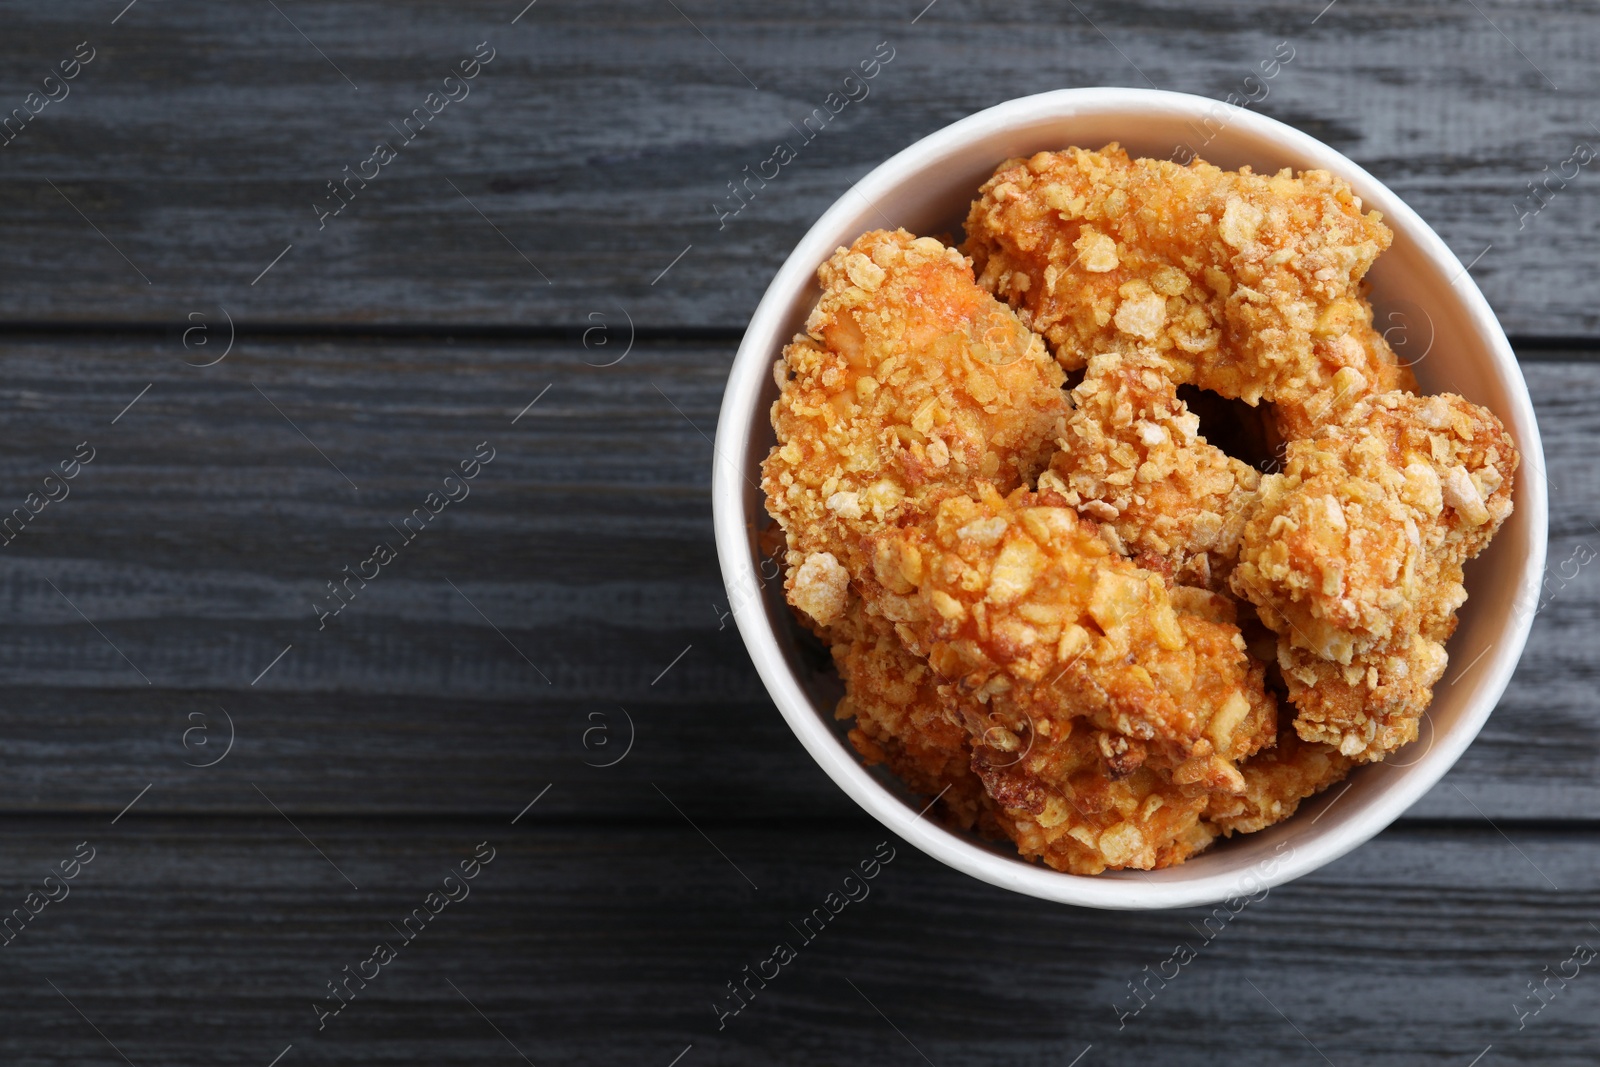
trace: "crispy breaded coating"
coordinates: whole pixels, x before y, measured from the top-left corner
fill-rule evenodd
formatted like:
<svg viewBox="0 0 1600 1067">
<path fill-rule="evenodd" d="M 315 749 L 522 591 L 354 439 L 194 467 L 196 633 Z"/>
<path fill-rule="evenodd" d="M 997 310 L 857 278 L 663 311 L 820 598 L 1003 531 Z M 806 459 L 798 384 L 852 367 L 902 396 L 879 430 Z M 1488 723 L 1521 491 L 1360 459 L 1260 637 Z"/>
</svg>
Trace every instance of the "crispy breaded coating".
<svg viewBox="0 0 1600 1067">
<path fill-rule="evenodd" d="M 1351 761 L 1329 745 L 1301 740 L 1285 722 L 1276 746 L 1258 752 L 1241 765 L 1246 788 L 1242 794 L 1212 794 L 1207 798 L 1204 819 L 1220 833 L 1230 837 L 1235 833 L 1252 833 L 1281 821 L 1293 814 L 1302 801 L 1344 778 L 1352 767 Z"/>
<path fill-rule="evenodd" d="M 1411 641 L 1354 655 L 1349 666 L 1326 660 L 1280 636 L 1278 644 L 1278 660 L 1288 686 L 1290 701 L 1298 711 L 1294 727 L 1299 736 L 1324 741 L 1357 761 L 1378 761 L 1417 738 L 1419 719 L 1432 699 L 1433 689 L 1449 664 L 1443 641 L 1424 634 Z"/>
<path fill-rule="evenodd" d="M 1237 556 L 1237 541 L 1253 501 L 1260 472 L 1208 443 L 1199 433 L 1199 420 L 1177 396 L 1176 386 L 1136 354 L 1106 353 L 1090 358 L 1085 379 L 1070 393 L 1073 406 L 1060 446 L 1039 486 L 1058 490 L 1070 504 L 1114 530 L 1126 552 L 1143 561 L 1153 557 L 1164 562 L 1178 582 L 1209 587 L 1220 587 Z"/>
<path fill-rule="evenodd" d="M 1266 665 L 1249 656 L 1246 648 L 1246 657 L 1235 662 L 1243 664 L 1244 680 L 1240 689 L 1250 706 L 1237 721 L 1214 722 L 1208 732 L 1217 756 L 1235 763 L 1274 743 L 1280 717 L 1278 701 L 1265 687 Z M 1216 650 L 1216 658 L 1229 658 L 1219 648 L 1221 639 L 1236 649 L 1246 644 L 1236 600 L 1225 592 L 1175 585 L 1168 589 L 1169 600 L 1189 633 L 1197 637 L 1203 633 Z M 1203 688 L 1195 694 L 1199 699 L 1209 699 L 1217 693 Z M 1260 622 L 1251 618 L 1250 623 L 1259 631 Z M 1230 735 L 1230 743 L 1218 739 Z M 1238 713 L 1236 703 L 1229 715 Z M 1203 630 L 1201 623 L 1212 624 Z"/>
<path fill-rule="evenodd" d="M 959 684 L 940 687 L 974 741 L 972 765 L 1000 810 L 998 822 L 1022 853 L 1068 873 L 1093 874 L 1109 868 L 1153 869 L 1177 864 L 1209 844 L 1216 831 L 1200 822 L 1203 810 L 1241 785 L 1229 773 L 1210 775 L 1215 757 L 1192 758 L 1175 770 L 1129 759 L 1135 750 L 1126 737 L 1098 729 L 1081 717 L 1034 718 L 1003 697 L 992 698 L 987 706 L 956 694 Z M 1221 755 L 1231 763 L 1272 742 L 1279 710 L 1261 688 L 1262 667 L 1252 663 L 1252 707 L 1233 732 L 1234 744 Z M 1181 621 L 1186 614 L 1230 628 L 1236 621 L 1234 603 L 1224 595 L 1176 586 L 1169 591 Z"/>
<path fill-rule="evenodd" d="M 833 658 L 847 689 L 835 717 L 856 719 L 849 738 L 868 765 L 884 763 L 915 792 L 938 799 L 935 810 L 949 825 L 1012 837 L 1023 853 L 1069 873 L 1094 874 L 1108 868 L 1156 868 L 1179 862 L 1208 843 L 1214 834 L 1198 825 L 1210 794 L 1201 786 L 1179 786 L 1168 776 L 1143 767 L 1115 777 L 1107 773 L 1104 754 L 1115 742 L 1081 720 L 1042 721 L 1050 736 L 1023 728 L 1020 737 L 995 721 L 974 699 L 938 690 L 936 676 L 924 661 L 906 650 L 887 620 L 865 614 L 859 600 L 834 629 Z"/>
<path fill-rule="evenodd" d="M 1257 605 L 1263 622 L 1279 635 L 1279 662 L 1298 714 L 1295 727 L 1302 739 L 1335 745 L 1346 757 L 1373 761 L 1416 737 L 1418 720 L 1447 664 L 1443 644 L 1455 627 L 1455 611 L 1466 599 L 1460 564 L 1482 550 L 1512 510 L 1511 489 L 1520 456 L 1495 415 L 1453 394 L 1425 397 L 1391 391 L 1363 400 L 1312 437 L 1289 444 L 1285 471 L 1262 479 L 1260 508 L 1245 526 L 1238 565 L 1229 580 L 1235 593 Z"/>
<path fill-rule="evenodd" d="M 1394 391 L 1417 392 L 1417 383 L 1410 366 L 1399 363 L 1389 343 L 1373 323 L 1373 309 L 1365 298 L 1339 301 L 1325 312 L 1318 327 L 1316 345 L 1340 349 L 1341 355 L 1327 362 L 1341 364 L 1324 385 L 1309 392 L 1277 396 L 1273 411 L 1276 428 L 1283 438 L 1289 440 L 1311 436 L 1319 426 L 1340 420 L 1349 409 L 1375 393 Z"/>
<path fill-rule="evenodd" d="M 1070 149 L 1002 163 L 970 207 L 962 252 L 903 231 L 870 231 L 818 268 L 821 299 L 773 369 L 780 393 L 770 413 L 778 442 L 763 464 L 762 484 L 785 558 L 785 592 L 801 623 L 828 644 L 846 693 L 835 707 L 863 761 L 888 768 L 952 827 L 1012 839 L 1021 855 L 1073 875 L 1172 866 L 1224 836 L 1255 832 L 1291 816 L 1304 800 L 1413 739 L 1440 676 L 1465 590 L 1463 568 L 1508 517 L 1518 453 L 1495 416 L 1454 395 L 1423 397 L 1374 320 L 1363 277 L 1393 236 L 1342 179 L 1320 170 L 1266 175 L 1131 157 L 1114 143 L 1099 152 Z"/>
<path fill-rule="evenodd" d="M 1065 408 L 1062 371 L 1010 309 L 976 285 L 968 259 L 933 239 L 900 232 L 870 231 L 819 268 L 822 296 L 806 323 L 807 333 L 786 347 L 774 370 L 781 392 L 771 412 L 778 443 L 762 466 L 768 508 L 788 537 L 786 588 L 791 602 L 824 625 L 843 615 L 850 576 L 861 569 L 860 538 L 889 524 L 930 514 L 945 497 L 969 491 L 977 477 L 1010 488 L 1032 479 L 1048 460 Z"/>
<path fill-rule="evenodd" d="M 1037 856 L 1053 868 L 1075 874 L 1097 874 L 1107 869 L 1151 869 L 1173 865 L 1209 844 L 1215 834 L 1200 823 L 1209 796 L 1202 788 L 1181 786 L 1147 766 L 1118 777 L 1108 776 L 1102 762 L 1101 737 L 1084 719 L 1057 720 L 1049 737 L 1022 738 L 1023 744 L 998 748 L 980 743 L 974 747 L 973 766 L 1000 810 L 999 822 L 1024 856 Z M 990 739 L 1000 740 L 1005 731 L 996 728 Z"/>
<path fill-rule="evenodd" d="M 1088 357 L 1128 341 L 1152 346 L 1175 383 L 1191 383 L 1246 402 L 1295 400 L 1325 387 L 1341 367 L 1356 366 L 1372 389 L 1404 388 L 1406 376 L 1378 334 L 1350 343 L 1350 323 L 1371 316 L 1360 297 L 1361 278 L 1393 237 L 1376 212 L 1365 212 L 1346 181 L 1321 170 L 1257 175 L 1247 167 L 1231 173 L 1196 159 L 1185 167 L 1169 161 L 1130 158 L 1115 142 L 1098 153 L 1077 148 L 1005 162 L 983 187 L 966 220 L 966 250 L 978 267 L 980 283 L 1019 309 L 1069 370 L 1083 365 Z"/>
<path fill-rule="evenodd" d="M 971 829 L 991 806 L 982 783 L 971 769 L 971 754 L 965 729 L 943 707 L 937 688 L 938 679 L 924 660 L 907 652 L 887 620 L 867 615 L 858 600 L 833 629 L 832 657 L 847 690 L 836 709 L 836 719 L 856 719 L 849 738 L 868 766 L 884 763 L 915 792 L 926 797 L 939 797 L 939 812 L 951 825 Z"/>
<path fill-rule="evenodd" d="M 891 620 L 909 649 L 919 654 L 964 697 L 976 699 L 1014 728 L 1024 720 L 1045 737 L 1058 721 L 1081 716 L 1117 741 L 1104 755 L 1113 773 L 1128 774 L 1152 756 L 1181 784 L 1230 789 L 1243 787 L 1232 762 L 1261 743 L 1254 726 L 1270 697 L 1261 690 L 1261 669 L 1250 666 L 1238 627 L 1175 608 L 1163 578 L 1115 553 L 1092 521 L 1084 520 L 1059 496 L 1018 490 L 1008 498 L 981 482 L 978 496 L 946 499 L 932 519 L 918 526 L 890 529 L 871 538 L 872 573 L 858 577 L 870 610 Z"/>
</svg>

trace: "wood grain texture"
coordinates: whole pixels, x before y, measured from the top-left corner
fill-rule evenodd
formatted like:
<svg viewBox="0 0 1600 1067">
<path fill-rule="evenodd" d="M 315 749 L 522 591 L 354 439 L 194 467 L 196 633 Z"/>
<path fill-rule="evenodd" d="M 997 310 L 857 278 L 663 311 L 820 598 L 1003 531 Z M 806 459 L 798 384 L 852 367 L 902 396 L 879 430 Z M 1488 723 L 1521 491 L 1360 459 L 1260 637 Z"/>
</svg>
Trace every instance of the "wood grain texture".
<svg viewBox="0 0 1600 1067">
<path fill-rule="evenodd" d="M 1599 180 L 1588 166 L 1531 215 L 1526 187 L 1599 135 L 1600 10 L 1571 0 L 1477 3 L 955 0 L 777 5 L 756 0 L 143 2 L 0 3 L 0 125 L 82 41 L 95 50 L 69 91 L 0 143 L 0 818 L 1 1062 L 29 1067 L 99 1064 L 922 1064 L 1592 1064 L 1600 1047 L 1592 965 L 1562 983 L 1577 943 L 1600 947 L 1600 737 L 1594 725 L 1600 567 L 1562 564 L 1600 546 Z M 1283 40 L 1296 51 L 1255 108 L 1318 136 L 1376 173 L 1430 221 L 1471 270 L 1513 336 L 1539 413 L 1551 492 L 1548 598 L 1502 706 L 1453 772 L 1400 823 L 1348 857 L 1240 909 L 1109 915 L 1056 906 L 990 888 L 891 841 L 896 858 L 812 943 L 792 931 L 886 836 L 817 769 L 774 710 L 728 617 L 709 526 L 709 477 L 720 392 L 742 327 L 787 251 L 825 208 L 892 152 L 973 111 L 1019 95 L 1075 85 L 1145 85 L 1225 98 Z M 883 40 L 896 58 L 761 195 L 720 229 L 713 205 Z M 497 51 L 480 77 L 320 230 L 313 204 L 484 41 Z M 496 859 L 320 1033 L 314 1003 L 361 961 L 484 840 Z M 722 1030 L 712 1004 L 784 939 L 800 955 Z M 2 525 L 80 445 L 95 456 L 20 532 Z M 484 448 L 495 457 L 412 538 L 395 529 Z M 327 620 L 328 588 L 382 541 L 397 557 Z M 81 841 L 97 851 L 55 904 L 30 897 Z M 1180 944 L 1196 957 L 1169 977 Z"/>
<path fill-rule="evenodd" d="M 638 340 L 621 364 L 599 369 L 627 344 L 623 333 L 601 340 L 487 344 L 243 339 L 217 367 L 192 369 L 178 337 L 166 342 L 11 340 L 0 352 L 0 488 L 7 508 L 20 504 L 52 464 L 87 439 L 98 451 L 65 500 L 50 505 L 0 552 L 0 677 L 12 693 L 0 716 L 0 810 L 118 810 L 140 787 L 158 785 L 141 804 L 161 812 L 255 811 L 258 798 L 226 777 L 183 766 L 215 759 L 230 715 L 239 740 L 227 768 L 275 785 L 287 810 L 335 814 L 515 812 L 532 783 L 605 781 L 612 788 L 580 810 L 627 816 L 657 804 L 651 781 L 701 809 L 735 794 L 751 816 L 846 814 L 852 806 L 802 751 L 765 695 L 727 613 L 709 527 L 710 443 L 731 345 Z M 1591 565 L 1563 584 L 1555 569 L 1581 545 L 1600 549 L 1600 486 L 1591 463 L 1600 407 L 1600 363 L 1528 361 L 1526 369 L 1544 430 L 1552 491 L 1551 592 L 1510 690 L 1478 743 L 1417 814 L 1479 821 L 1477 807 L 1492 817 L 1590 819 L 1599 801 L 1600 739 L 1593 728 L 1593 635 L 1600 626 L 1600 573 Z M 484 440 L 498 451 L 460 503 L 450 505 L 408 546 L 394 529 Z M 326 586 L 367 557 L 378 539 L 401 545 L 399 558 L 321 629 L 314 604 L 333 605 Z"/>
<path fill-rule="evenodd" d="M 1559 171 L 1579 140 L 1600 144 L 1592 101 L 1600 87 L 1600 11 L 1574 2 L 1396 5 L 1346 0 L 1333 7 L 1283 0 L 1242 9 L 1226 0 L 1148 0 L 1124 5 L 946 1 L 933 7 L 893 0 L 780 7 L 754 0 L 672 6 L 649 0 L 594 5 L 539 3 L 512 25 L 521 3 L 205 4 L 141 3 L 110 24 L 114 6 L 1 4 L 4 107 L 18 106 L 84 40 L 97 52 L 62 100 L 47 105 L 2 152 L 0 319 L 172 322 L 220 304 L 249 321 L 587 325 L 589 313 L 625 310 L 641 325 L 740 326 L 795 240 L 827 206 L 887 155 L 951 121 L 1009 98 L 1072 85 L 1152 85 L 1216 98 L 1249 92 L 1260 110 L 1316 135 L 1372 170 L 1434 225 L 1474 272 L 1509 332 L 1542 338 L 1600 332 L 1592 249 L 1600 228 L 1600 180 L 1583 168 L 1532 215 L 1527 184 Z M 713 205 L 838 86 L 848 70 L 884 40 L 896 51 L 864 100 L 849 106 L 725 227 Z M 464 99 L 446 106 L 340 213 L 322 222 L 313 206 L 347 165 L 354 170 L 481 40 L 497 51 Z M 1243 83 L 1283 40 L 1295 56 L 1263 90 Z"/>
<path fill-rule="evenodd" d="M 48 905 L 3 952 L 7 1018 L 0 1054 L 19 1067 L 118 1063 L 108 1039 L 135 1064 L 263 1066 L 292 1043 L 284 1064 L 520 1063 L 668 1063 L 692 1044 L 681 1064 L 924 1063 L 1059 1067 L 1092 1046 L 1082 1064 L 1324 1063 L 1465 1064 L 1491 1044 L 1494 1063 L 1585 1064 L 1600 1037 L 1600 988 L 1585 968 L 1518 1030 L 1519 1013 L 1537 1007 L 1526 986 L 1562 969 L 1577 943 L 1598 944 L 1595 831 L 1557 832 L 1509 825 L 1509 842 L 1489 830 L 1425 827 L 1394 830 L 1318 873 L 1233 907 L 1148 914 L 1097 913 L 1042 903 L 990 888 L 893 843 L 893 860 L 807 942 L 795 929 L 885 838 L 863 815 L 828 823 L 726 821 L 708 813 L 700 826 L 740 871 L 681 820 L 551 826 L 540 804 L 520 821 L 302 819 L 299 825 L 325 857 L 277 816 L 196 823 L 131 814 L 113 828 L 102 819 L 41 821 L 0 841 L 1 901 L 18 901 L 82 840 L 97 850 L 62 901 Z M 393 928 L 485 840 L 495 859 L 407 945 Z M 399 955 L 319 1033 L 313 1002 L 334 1006 L 325 985 L 369 957 L 379 940 L 396 945 Z M 798 953 L 721 1031 L 712 1004 L 783 941 Z M 1194 954 L 1181 968 L 1166 963 L 1183 944 Z"/>
</svg>

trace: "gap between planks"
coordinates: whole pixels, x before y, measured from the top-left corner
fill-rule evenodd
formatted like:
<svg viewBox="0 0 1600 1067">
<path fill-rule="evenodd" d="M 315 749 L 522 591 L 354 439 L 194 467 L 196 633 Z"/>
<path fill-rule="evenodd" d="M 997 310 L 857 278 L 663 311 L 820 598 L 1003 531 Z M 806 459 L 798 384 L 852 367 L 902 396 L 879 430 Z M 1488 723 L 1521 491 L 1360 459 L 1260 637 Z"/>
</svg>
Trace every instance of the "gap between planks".
<svg viewBox="0 0 1600 1067">
<path fill-rule="evenodd" d="M 1600 836 L 1600 819 L 1514 818 L 1495 817 L 1492 825 L 1481 816 L 1469 814 L 1461 816 L 1403 816 L 1383 832 L 1422 836 L 1438 833 L 1480 832 L 1493 836 L 1503 831 L 1577 837 Z M 489 826 L 509 823 L 512 816 L 498 811 L 443 813 L 393 809 L 384 811 L 345 813 L 294 810 L 292 815 L 298 823 L 325 826 L 379 824 L 413 826 Z M 824 832 L 855 829 L 865 824 L 865 812 L 825 816 L 763 817 L 711 817 L 697 819 L 701 826 L 735 831 L 757 825 L 778 832 Z M 682 819 L 644 811 L 637 815 L 608 815 L 548 810 L 538 818 L 525 820 L 527 826 L 553 830 L 608 827 L 681 828 Z M 174 811 L 143 805 L 123 825 L 134 828 L 176 824 L 271 824 L 277 820 L 258 811 Z M 0 809 L 0 821 L 15 829 L 19 823 L 57 824 L 98 823 L 112 811 Z"/>
<path fill-rule="evenodd" d="M 234 322 L 235 336 L 259 339 L 414 340 L 446 339 L 489 343 L 506 340 L 567 341 L 581 338 L 594 323 L 476 324 L 416 322 L 369 323 L 311 322 L 304 323 L 258 322 L 241 319 Z M 167 337 L 185 328 L 182 322 L 22 320 L 0 320 L 0 343 L 9 338 L 24 340 L 39 336 L 94 339 Z M 1508 335 L 1508 341 L 1520 359 L 1541 362 L 1591 362 L 1600 357 L 1600 337 Z M 744 327 L 705 325 L 654 326 L 635 324 L 633 331 L 638 341 L 721 342 L 736 343 L 744 337 Z"/>
</svg>

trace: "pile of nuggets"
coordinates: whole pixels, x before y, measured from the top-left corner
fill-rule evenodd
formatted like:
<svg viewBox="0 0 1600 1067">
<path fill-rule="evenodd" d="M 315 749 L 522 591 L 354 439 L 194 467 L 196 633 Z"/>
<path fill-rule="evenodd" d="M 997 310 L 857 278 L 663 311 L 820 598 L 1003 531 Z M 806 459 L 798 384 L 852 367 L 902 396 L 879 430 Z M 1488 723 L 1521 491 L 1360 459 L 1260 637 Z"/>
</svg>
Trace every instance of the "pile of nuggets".
<svg viewBox="0 0 1600 1067">
<path fill-rule="evenodd" d="M 960 250 L 901 230 L 868 232 L 819 267 L 822 297 L 776 367 L 775 446 L 762 468 L 768 509 L 786 537 L 786 593 L 800 620 L 828 644 L 847 693 L 836 710 L 865 761 L 885 764 L 954 826 L 1013 840 L 1022 854 L 1072 874 L 1176 865 L 1222 836 L 1256 831 L 1290 816 L 1302 800 L 1416 738 L 1464 598 L 1462 563 L 1480 552 L 1509 514 L 1518 452 L 1496 416 L 1452 393 L 1425 397 L 1374 325 L 1362 278 L 1393 236 L 1342 180 L 1323 170 L 1267 175 L 1132 157 L 1116 145 L 1008 160 L 979 191 Z M 1265 473 L 1208 441 L 1186 397 L 1229 398 L 1277 458 Z"/>
</svg>

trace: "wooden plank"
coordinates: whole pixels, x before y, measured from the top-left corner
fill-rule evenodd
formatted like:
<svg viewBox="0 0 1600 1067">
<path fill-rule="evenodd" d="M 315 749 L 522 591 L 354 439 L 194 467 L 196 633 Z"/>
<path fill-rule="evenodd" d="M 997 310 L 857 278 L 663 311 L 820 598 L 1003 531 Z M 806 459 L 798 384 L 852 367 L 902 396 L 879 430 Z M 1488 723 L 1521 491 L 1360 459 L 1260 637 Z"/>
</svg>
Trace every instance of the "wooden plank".
<svg viewBox="0 0 1600 1067">
<path fill-rule="evenodd" d="M 1593 444 L 1600 429 L 1600 363 L 1539 363 L 1524 363 L 1543 435 L 1550 502 L 1550 530 L 1543 604 L 1510 688 L 1479 738 L 1447 779 L 1414 809 L 1415 815 L 1468 815 L 1457 785 L 1485 810 L 1499 816 L 1535 818 L 1548 807 L 1581 818 L 1580 809 L 1600 802 L 1595 786 L 1600 767 L 1595 728 L 1595 635 L 1600 632 L 1600 568 L 1593 562 L 1600 551 L 1600 480 L 1592 462 Z M 1570 806 L 1567 798 L 1584 797 Z"/>
<path fill-rule="evenodd" d="M 1595 831 L 1419 827 L 1391 832 L 1314 875 L 1228 908 L 1140 914 L 1090 913 L 996 890 L 923 857 L 861 817 L 833 825 L 731 822 L 697 811 L 715 847 L 675 816 L 640 811 L 625 824 L 552 825 L 540 804 L 521 820 L 300 820 L 297 831 L 258 801 L 263 817 L 175 821 L 132 812 L 114 827 L 102 819 L 25 819 L 0 840 L 1 900 L 14 907 L 85 840 L 95 858 L 4 950 L 7 1020 L 0 1046 L 9 1064 L 119 1063 L 108 1042 L 135 1064 L 267 1064 L 292 1044 L 283 1064 L 551 1063 L 804 1064 L 850 1062 L 1043 1065 L 1128 1063 L 1234 1064 L 1245 1044 L 1260 1063 L 1466 1064 L 1493 1045 L 1486 1063 L 1590 1064 L 1600 1036 L 1593 976 L 1566 963 L 1578 943 L 1596 946 Z M 779 941 L 797 953 L 719 1032 L 715 1001 L 732 1008 L 726 985 L 769 957 Z M 794 928 L 875 853 L 891 858 L 808 942 Z M 319 1033 L 314 1003 L 335 1007 L 326 987 L 348 967 L 370 977 Z M 405 942 L 396 928 L 434 890 L 457 898 Z M 444 879 L 485 841 L 494 859 L 464 886 Z M 383 940 L 398 956 L 380 970 L 363 965 Z M 1540 1011 L 1527 986 L 1559 972 Z"/>
<path fill-rule="evenodd" d="M 601 369 L 598 342 L 479 343 L 246 339 L 214 368 L 185 367 L 180 341 L 9 340 L 0 352 L 0 516 L 42 487 L 45 473 L 86 441 L 97 451 L 62 501 L 49 505 L 0 552 L 0 679 L 11 694 L 0 710 L 0 811 L 117 810 L 149 783 L 144 804 L 157 811 L 251 811 L 256 798 L 227 777 L 186 766 L 216 759 L 233 720 L 238 745 L 223 766 L 278 783 L 294 812 L 514 812 L 543 783 L 605 781 L 611 788 L 581 810 L 622 815 L 660 787 L 698 807 L 735 794 L 750 817 L 847 814 L 853 806 L 808 759 L 772 707 L 727 614 L 709 526 L 710 443 L 731 345 L 640 341 L 619 365 Z M 1600 799 L 1593 717 L 1593 636 L 1600 628 L 1600 572 L 1590 566 L 1554 589 L 1504 704 L 1447 785 L 1422 802 L 1421 815 L 1478 819 L 1471 802 L 1493 817 L 1590 819 Z M 1599 542 L 1600 482 L 1588 460 L 1600 409 L 1600 362 L 1527 363 L 1545 432 L 1552 491 L 1552 567 Z M 395 529 L 484 440 L 497 452 L 460 500 L 405 546 Z M 333 606 L 326 585 L 366 559 L 379 538 L 401 545 L 400 556 L 321 629 L 314 605 Z"/>
<path fill-rule="evenodd" d="M 1600 13 L 1584 3 L 1392 5 L 1346 0 L 1331 8 L 1279 0 L 1243 11 L 1224 0 L 1145 0 L 1133 4 L 947 3 L 892 2 L 811 4 L 785 12 L 752 0 L 670 6 L 644 0 L 605 5 L 535 5 L 502 2 L 377 4 L 212 5 L 189 1 L 134 6 L 117 20 L 76 7 L 5 4 L 5 106 L 16 106 L 85 40 L 96 58 L 2 150 L 0 319 L 181 323 L 191 311 L 261 322 L 590 324 L 590 314 L 627 312 L 637 324 L 739 327 L 803 230 L 870 167 L 931 130 L 1007 98 L 1071 85 L 1152 85 L 1219 98 L 1248 92 L 1261 110 L 1319 136 L 1377 173 L 1424 215 L 1473 270 L 1510 332 L 1536 337 L 1600 333 L 1600 290 L 1588 263 L 1600 228 L 1600 182 L 1586 169 L 1554 184 L 1535 215 L 1527 184 L 1559 171 L 1578 141 L 1600 139 L 1584 102 L 1600 91 Z M 805 118 L 880 41 L 895 51 L 862 100 L 850 105 L 726 226 L 713 206 Z M 481 40 L 497 51 L 467 96 L 441 113 L 333 217 L 321 220 L 313 205 L 372 151 Z M 1284 40 L 1295 55 L 1265 86 L 1243 82 Z"/>
</svg>

